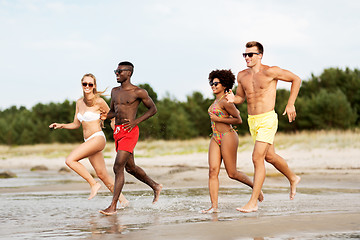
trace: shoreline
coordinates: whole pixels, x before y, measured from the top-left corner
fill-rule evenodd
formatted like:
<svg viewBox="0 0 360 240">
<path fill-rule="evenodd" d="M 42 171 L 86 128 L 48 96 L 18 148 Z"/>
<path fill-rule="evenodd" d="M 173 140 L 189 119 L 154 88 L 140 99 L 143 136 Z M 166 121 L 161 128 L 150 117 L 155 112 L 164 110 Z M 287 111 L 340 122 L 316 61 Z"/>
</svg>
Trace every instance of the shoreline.
<svg viewBox="0 0 360 240">
<path fill-rule="evenodd" d="M 360 194 L 360 148 L 353 145 L 339 148 L 318 146 L 311 149 L 295 144 L 286 148 L 278 148 L 277 153 L 284 157 L 290 168 L 302 178 L 297 188 L 297 194 L 294 200 L 289 200 L 289 181 L 270 164 L 265 163 L 267 174 L 263 187 L 265 199 L 258 212 L 246 214 L 237 212 L 234 208 L 247 202 L 251 194 L 251 188 L 228 178 L 223 164 L 220 173 L 219 214 L 200 215 L 197 210 L 209 206 L 208 187 L 208 165 L 206 152 L 164 155 L 149 157 L 135 157 L 135 162 L 156 182 L 163 184 L 163 191 L 158 205 L 151 205 L 152 189 L 125 172 L 124 195 L 130 199 L 130 207 L 113 216 L 103 216 L 96 211 L 109 203 L 112 195 L 103 184 L 98 195 L 91 201 L 86 200 L 90 189 L 88 183 L 72 171 L 59 173 L 60 168 L 66 167 L 63 155 L 50 158 L 40 155 L 18 156 L 0 159 L 0 171 L 10 170 L 18 174 L 18 178 L 0 179 L 0 197 L 8 204 L 3 206 L 4 213 L 8 220 L 7 236 L 41 236 L 45 232 L 59 236 L 71 237 L 71 231 L 87 239 L 112 239 L 121 237 L 129 239 L 197 239 L 201 240 L 224 239 L 312 239 L 316 238 L 329 239 L 360 238 L 360 205 L 358 201 Z M 238 151 L 237 168 L 253 178 L 253 167 L 251 159 L 252 149 L 246 148 Z M 104 152 L 107 171 L 114 177 L 112 170 L 115 155 L 114 151 Z M 45 165 L 48 171 L 29 171 L 35 165 Z M 88 160 L 84 158 L 81 162 L 91 173 L 95 173 Z M 33 216 L 39 212 L 43 212 L 36 220 L 38 227 L 33 229 Z M 80 214 L 90 219 L 84 222 L 77 218 Z M 68 227 L 69 219 L 76 222 L 75 226 Z M 26 208 L 18 208 L 19 201 Z M 47 210 L 53 214 L 48 216 Z M 74 145 L 68 145 L 69 150 Z M 19 225 L 25 226 L 20 230 Z M 60 226 L 54 225 L 58 221 Z"/>
<path fill-rule="evenodd" d="M 357 182 L 360 182 L 360 148 L 320 148 L 308 150 L 295 145 L 289 148 L 278 150 L 278 154 L 284 157 L 290 168 L 298 175 L 302 177 L 299 188 L 307 181 L 311 184 L 317 185 L 320 181 L 333 182 L 334 184 L 341 183 L 344 178 L 353 185 Z M 135 158 L 136 164 L 145 170 L 148 175 L 156 181 L 163 184 L 165 188 L 170 187 L 174 188 L 187 187 L 207 187 L 208 179 L 208 170 L 207 153 L 202 153 L 180 154 L 150 157 L 139 157 Z M 64 157 L 48 158 L 41 156 L 32 155 L 28 156 L 24 156 L 0 159 L 0 171 L 19 171 L 24 174 L 49 174 L 65 178 L 69 177 L 73 181 L 65 186 L 60 186 L 52 185 L 53 189 L 65 190 L 78 189 L 87 190 L 89 186 L 82 178 L 72 171 L 66 166 Z M 237 155 L 237 169 L 252 177 L 253 175 L 253 165 L 251 159 L 251 149 L 239 151 Z M 269 185 L 279 184 L 284 187 L 288 187 L 287 179 L 270 164 L 265 163 L 266 171 L 266 175 L 264 186 Z M 125 172 L 125 182 L 124 191 L 133 189 L 146 188 L 145 186 L 132 176 Z M 116 153 L 114 150 L 105 154 L 105 163 L 109 174 L 114 178 L 114 174 L 112 170 L 114 160 Z M 220 187 L 225 186 L 238 185 L 234 181 L 228 178 L 222 163 L 219 178 L 221 182 Z M 80 161 L 95 177 L 95 173 L 88 159 L 84 159 Z M 40 171 L 30 172 L 31 167 L 40 165 L 47 167 L 48 171 Z M 32 188 L 37 191 L 45 191 L 46 187 L 35 186 L 37 187 L 21 188 L 23 191 L 30 192 Z M 0 192 L 17 192 L 16 188 L 0 188 Z M 58 171 L 64 167 L 70 170 L 66 173 L 59 173 Z M 102 189 L 106 189 L 103 185 Z M 68 148 L 72 147 L 67 145 Z"/>
<path fill-rule="evenodd" d="M 360 193 L 360 175 L 357 173 L 325 172 L 327 173 L 315 174 L 308 173 L 300 175 L 302 179 L 297 188 L 298 193 L 309 191 L 309 189 L 323 189 L 336 191 L 340 190 Z M 163 190 L 185 189 L 208 188 L 207 169 L 194 169 L 177 173 L 167 174 L 173 170 L 173 168 L 159 168 L 145 169 L 148 175 L 159 183 L 163 184 Z M 0 187 L 0 194 L 5 193 L 30 193 L 34 192 L 38 193 L 45 192 L 73 192 L 79 191 L 88 192 L 90 188 L 88 183 L 79 176 L 74 173 L 66 173 L 63 177 L 71 176 L 73 180 L 65 183 L 62 181 L 30 186 L 6 187 Z M 265 196 L 266 196 L 266 189 L 280 189 L 285 192 L 290 190 L 288 180 L 283 175 L 279 176 L 266 176 L 263 187 Z M 125 172 L 125 184 L 123 189 L 124 193 L 135 191 L 152 191 L 149 187 L 129 174 Z M 225 188 L 244 189 L 251 193 L 251 189 L 244 185 L 228 178 L 225 169 L 222 169 L 219 175 L 220 189 Z M 94 179 L 102 185 L 98 193 L 106 193 L 109 191 L 102 182 L 97 178 Z M 55 176 L 58 173 L 54 171 L 48 174 Z M 190 173 L 197 176 L 192 178 L 188 176 Z M 165 170 L 166 174 L 161 173 Z"/>
<path fill-rule="evenodd" d="M 346 171 L 350 172 L 356 172 L 360 173 L 360 148 L 353 147 L 345 148 L 324 148 L 302 149 L 295 146 L 290 148 L 277 150 L 277 154 L 283 156 L 288 165 L 294 172 L 301 173 L 316 173 L 322 171 L 338 171 L 346 173 Z M 207 152 L 199 152 L 201 153 L 179 154 L 172 154 L 160 156 L 148 157 L 137 157 L 135 152 L 135 161 L 139 166 L 146 167 L 183 167 L 208 168 L 208 159 Z M 51 170 L 58 170 L 62 167 L 66 167 L 65 162 L 65 157 L 55 157 L 51 158 L 37 155 L 30 155 L 26 156 L 19 156 L 4 158 L 0 159 L 0 170 L 13 169 L 23 169 L 30 168 L 37 165 L 43 165 L 47 167 Z M 237 156 L 237 168 L 242 171 L 247 172 L 253 172 L 253 166 L 251 158 L 252 153 L 252 149 L 238 151 Z M 105 157 L 105 163 L 108 168 L 112 168 L 116 153 L 115 151 L 104 153 Z M 87 169 L 92 170 L 92 167 L 86 158 L 80 161 Z M 274 167 L 265 162 L 265 166 L 268 171 L 273 172 Z"/>
<path fill-rule="evenodd" d="M 78 204 L 87 204 L 95 223 L 96 228 L 110 228 L 103 233 L 95 231 L 85 239 L 111 239 L 122 237 L 129 239 L 151 239 L 157 240 L 170 239 L 194 239 L 201 240 L 224 239 L 252 239 L 261 240 L 269 238 L 282 239 L 339 239 L 360 237 L 360 204 L 347 204 L 347 208 L 341 208 L 340 202 L 333 202 L 325 196 L 335 195 L 340 200 L 344 196 L 355 203 L 360 193 L 360 174 L 304 174 L 300 183 L 295 200 L 288 200 L 289 186 L 285 177 L 266 177 L 263 189 L 265 199 L 258 212 L 246 214 L 240 213 L 235 210 L 237 199 L 236 195 L 229 196 L 233 201 L 229 211 L 229 205 L 224 203 L 221 199 L 227 199 L 225 192 L 232 191 L 240 192 L 241 203 L 251 195 L 251 190 L 244 185 L 234 182 L 227 177 L 224 169 L 220 175 L 220 213 L 206 214 L 205 215 L 193 210 L 187 213 L 194 215 L 189 222 L 179 222 L 173 221 L 169 223 L 156 221 L 145 224 L 141 223 L 138 228 L 134 228 L 133 223 L 125 221 L 132 214 L 142 214 L 140 209 L 144 201 L 144 197 L 140 197 L 141 203 L 137 203 L 138 196 L 148 196 L 148 202 L 151 198 L 151 189 L 127 174 L 124 192 L 130 199 L 130 209 L 120 211 L 116 216 L 103 216 L 97 212 L 99 201 L 108 203 L 112 196 L 103 184 L 98 196 L 90 201 L 86 200 L 89 190 L 88 184 L 79 177 L 78 182 L 74 182 L 14 188 L 0 188 L 0 196 L 7 198 L 42 198 L 46 196 L 58 196 L 62 198 L 66 196 L 77 196 Z M 164 184 L 164 199 L 169 198 L 169 192 L 181 192 L 185 189 L 191 192 L 197 189 L 207 192 L 207 169 L 196 169 L 197 173 L 205 177 L 201 177 L 191 180 L 178 182 L 190 171 L 178 173 L 160 178 L 159 169 L 153 168 L 147 173 L 163 180 L 158 182 Z M 163 202 L 158 206 L 152 208 L 158 219 L 164 218 L 161 210 Z M 318 203 L 312 202 L 306 203 L 307 195 L 312 195 L 313 199 L 319 198 Z M 310 205 L 303 211 L 300 206 L 305 203 Z M 286 210 L 278 215 L 276 208 Z M 231 218 L 226 218 L 230 210 Z M 317 208 L 319 204 L 325 206 Z M 309 206 L 315 204 L 314 208 Z"/>
</svg>

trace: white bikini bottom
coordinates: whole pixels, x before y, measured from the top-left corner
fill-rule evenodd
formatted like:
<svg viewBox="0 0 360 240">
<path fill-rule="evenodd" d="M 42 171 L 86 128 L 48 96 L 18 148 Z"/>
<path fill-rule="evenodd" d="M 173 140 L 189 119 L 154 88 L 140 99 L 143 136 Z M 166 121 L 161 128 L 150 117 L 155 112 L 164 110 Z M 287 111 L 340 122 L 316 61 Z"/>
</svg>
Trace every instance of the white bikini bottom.
<svg viewBox="0 0 360 240">
<path fill-rule="evenodd" d="M 106 138 L 104 133 L 102 132 L 104 131 L 99 131 L 97 132 L 96 132 L 86 139 L 84 137 L 84 140 L 85 142 L 95 137 L 96 136 L 103 136 L 106 142 Z"/>
</svg>

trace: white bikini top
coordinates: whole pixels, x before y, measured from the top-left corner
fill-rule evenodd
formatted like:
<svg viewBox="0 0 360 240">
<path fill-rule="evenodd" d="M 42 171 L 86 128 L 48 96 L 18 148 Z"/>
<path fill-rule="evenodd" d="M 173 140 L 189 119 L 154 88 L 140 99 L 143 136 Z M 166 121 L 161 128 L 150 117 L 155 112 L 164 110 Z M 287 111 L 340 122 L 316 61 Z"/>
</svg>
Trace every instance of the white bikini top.
<svg viewBox="0 0 360 240">
<path fill-rule="evenodd" d="M 96 113 L 89 111 L 85 112 L 84 113 L 84 114 L 79 113 L 78 112 L 77 117 L 80 122 L 85 121 L 85 122 L 92 121 L 100 119 L 100 113 Z"/>
</svg>

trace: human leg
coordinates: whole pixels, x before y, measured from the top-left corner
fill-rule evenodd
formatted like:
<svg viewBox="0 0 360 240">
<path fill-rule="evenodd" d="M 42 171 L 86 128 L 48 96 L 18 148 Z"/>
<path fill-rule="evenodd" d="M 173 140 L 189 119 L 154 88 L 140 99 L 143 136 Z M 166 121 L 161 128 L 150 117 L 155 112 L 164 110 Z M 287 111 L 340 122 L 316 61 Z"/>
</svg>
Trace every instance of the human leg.
<svg viewBox="0 0 360 240">
<path fill-rule="evenodd" d="M 211 202 L 211 206 L 210 208 L 206 210 L 202 210 L 202 213 L 209 213 L 218 212 L 218 201 L 219 181 L 218 176 L 220 171 L 221 161 L 221 154 L 219 145 L 217 144 L 213 138 L 210 140 L 208 156 L 209 170 L 209 178 L 208 182 L 209 192 Z"/>
<path fill-rule="evenodd" d="M 271 164 L 289 180 L 291 190 L 290 193 L 290 199 L 293 200 L 293 199 L 296 194 L 296 188 L 301 179 L 299 175 L 298 177 L 294 172 L 292 172 L 285 160 L 279 155 L 275 153 L 275 149 L 273 143 L 269 148 L 265 157 L 265 160 Z"/>
<path fill-rule="evenodd" d="M 100 136 L 93 138 L 90 140 L 81 144 L 70 153 L 65 162 L 69 167 L 86 180 L 89 184 L 91 188 L 91 192 L 88 199 L 92 199 L 96 195 L 98 190 L 100 189 L 101 185 L 95 181 L 95 180 L 83 165 L 79 161 L 84 158 L 91 156 L 98 152 L 101 152 L 105 145 L 105 139 Z"/>
<path fill-rule="evenodd" d="M 117 153 L 113 169 L 115 174 L 115 183 L 114 187 L 113 198 L 111 203 L 109 207 L 104 210 L 100 210 L 100 214 L 101 213 L 105 215 L 111 215 L 116 214 L 116 210 L 117 202 L 118 200 L 124 184 L 124 170 L 126 163 L 129 159 L 130 153 L 126 151 L 121 151 L 120 149 Z"/>
<path fill-rule="evenodd" d="M 96 173 L 99 178 L 109 190 L 113 193 L 114 189 L 114 179 L 109 175 L 107 169 L 106 171 L 106 167 L 102 151 L 100 151 L 91 156 L 89 156 L 89 160 L 93 167 Z M 120 203 L 122 207 L 126 207 L 129 203 L 129 201 L 124 197 L 122 193 L 121 192 L 119 199 Z"/>
<path fill-rule="evenodd" d="M 240 182 L 241 182 L 250 187 L 253 188 L 253 183 L 251 179 L 244 173 L 240 171 L 237 170 L 237 155 L 238 141 L 238 136 L 236 132 L 231 132 L 224 134 L 222 138 L 221 153 L 223 159 L 225 168 L 230 179 L 236 180 Z M 263 194 L 260 190 L 260 193 L 258 199 L 260 202 L 263 201 Z"/>
<path fill-rule="evenodd" d="M 162 185 L 155 182 L 149 177 L 146 174 L 141 168 L 135 165 L 134 160 L 133 154 L 133 150 L 138 140 L 139 134 L 139 130 L 138 126 L 134 127 L 131 131 L 126 131 L 122 125 L 117 125 L 114 130 L 114 134 L 115 146 L 117 150 L 125 151 L 129 153 L 129 159 L 128 159 L 125 167 L 127 172 L 135 176 L 136 178 L 150 186 L 154 191 L 154 198 L 153 203 L 158 202 L 159 195 L 162 189 Z"/>
<path fill-rule="evenodd" d="M 237 208 L 238 211 L 245 212 L 245 213 L 257 211 L 258 208 L 257 201 L 261 192 L 261 190 L 265 177 L 265 168 L 264 161 L 267 150 L 268 151 L 270 144 L 264 142 L 256 141 L 255 144 L 252 156 L 254 167 L 254 178 L 253 189 L 251 197 L 247 204 L 240 208 Z"/>
<path fill-rule="evenodd" d="M 159 184 L 149 177 L 143 169 L 135 164 L 134 157 L 133 153 L 132 155 L 131 153 L 127 162 L 125 168 L 128 173 L 132 175 L 136 178 L 142 182 L 146 184 L 152 188 L 154 192 L 154 196 L 153 203 L 155 203 L 158 201 L 160 193 L 162 189 L 162 184 Z"/>
</svg>

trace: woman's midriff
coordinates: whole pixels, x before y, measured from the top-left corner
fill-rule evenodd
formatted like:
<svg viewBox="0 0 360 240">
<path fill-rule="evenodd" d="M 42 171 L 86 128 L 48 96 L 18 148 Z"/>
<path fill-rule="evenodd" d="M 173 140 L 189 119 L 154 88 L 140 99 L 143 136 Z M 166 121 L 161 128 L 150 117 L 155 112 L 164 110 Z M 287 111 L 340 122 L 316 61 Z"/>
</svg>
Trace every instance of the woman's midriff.
<svg viewBox="0 0 360 240">
<path fill-rule="evenodd" d="M 86 139 L 90 137 L 93 134 L 97 132 L 102 131 L 101 127 L 100 126 L 100 120 L 96 120 L 96 121 L 87 122 L 83 122 L 82 124 L 83 130 L 83 137 Z"/>
<path fill-rule="evenodd" d="M 231 125 L 217 122 L 215 126 L 215 129 L 220 133 L 224 133 L 228 132 L 232 129 Z"/>
</svg>

